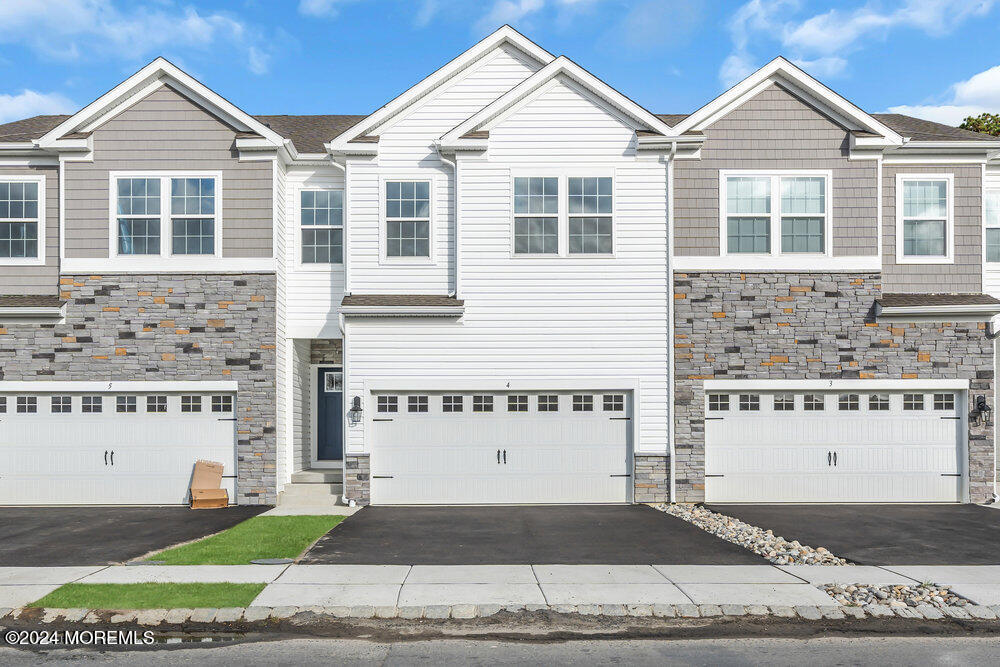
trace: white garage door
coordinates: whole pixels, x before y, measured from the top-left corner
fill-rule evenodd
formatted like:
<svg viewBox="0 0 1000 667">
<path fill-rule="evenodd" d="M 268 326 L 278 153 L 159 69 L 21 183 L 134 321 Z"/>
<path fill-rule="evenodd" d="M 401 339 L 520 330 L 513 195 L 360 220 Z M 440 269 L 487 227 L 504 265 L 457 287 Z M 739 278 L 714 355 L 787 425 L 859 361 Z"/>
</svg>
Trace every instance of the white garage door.
<svg viewBox="0 0 1000 667">
<path fill-rule="evenodd" d="M 224 485 L 234 499 L 235 459 L 234 395 L 213 393 L 65 393 L 0 394 L 0 505 L 63 504 L 179 504 L 187 502 L 189 484 L 195 460 L 202 459 L 224 463 Z"/>
<path fill-rule="evenodd" d="M 963 391 L 862 391 L 854 390 L 834 392 L 808 391 L 786 392 L 746 391 L 706 392 L 706 498 L 707 502 L 962 502 L 964 494 Z"/>
<path fill-rule="evenodd" d="M 629 394 L 621 393 L 551 391 L 514 394 L 462 393 L 417 393 L 379 394 L 374 397 L 376 409 L 372 422 L 371 489 L 373 504 L 440 504 L 621 503 L 629 500 L 632 476 L 628 442 L 632 407 Z"/>
</svg>

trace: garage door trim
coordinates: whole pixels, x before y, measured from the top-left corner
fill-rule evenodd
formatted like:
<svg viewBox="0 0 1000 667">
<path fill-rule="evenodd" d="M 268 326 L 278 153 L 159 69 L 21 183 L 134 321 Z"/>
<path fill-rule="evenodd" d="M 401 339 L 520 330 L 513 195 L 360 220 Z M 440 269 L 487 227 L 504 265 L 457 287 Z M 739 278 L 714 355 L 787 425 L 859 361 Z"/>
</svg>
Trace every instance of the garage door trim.
<svg viewBox="0 0 1000 667">
<path fill-rule="evenodd" d="M 238 392 L 238 382 L 234 381 L 70 381 L 0 381 L 0 393 L 43 393 L 64 391 L 71 392 L 120 392 L 135 393 L 158 392 L 172 393 L 185 391 L 200 392 Z"/>
<path fill-rule="evenodd" d="M 758 389 L 762 391 L 797 390 L 819 390 L 860 389 L 873 388 L 891 390 L 905 390 L 911 388 L 917 388 L 930 390 L 937 389 L 968 390 L 971 382 L 967 379 L 865 379 L 799 380 L 763 379 L 741 380 L 704 380 L 704 391 L 717 391 Z"/>
</svg>

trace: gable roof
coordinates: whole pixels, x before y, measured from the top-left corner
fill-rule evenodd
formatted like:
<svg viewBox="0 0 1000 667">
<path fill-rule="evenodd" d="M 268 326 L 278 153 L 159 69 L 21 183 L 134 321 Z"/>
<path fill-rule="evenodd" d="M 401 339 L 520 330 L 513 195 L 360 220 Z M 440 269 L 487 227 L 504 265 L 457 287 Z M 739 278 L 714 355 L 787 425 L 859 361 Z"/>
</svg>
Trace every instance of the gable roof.
<svg viewBox="0 0 1000 667">
<path fill-rule="evenodd" d="M 671 134 L 671 127 L 660 118 L 613 88 L 565 56 L 560 56 L 442 136 L 441 143 L 445 145 L 459 145 L 465 140 L 475 140 L 474 133 L 487 130 L 507 111 L 522 102 L 529 99 L 547 83 L 559 77 L 565 77 L 578 84 L 616 109 L 636 121 L 642 127 L 660 135 Z"/>
<path fill-rule="evenodd" d="M 42 148 L 56 146 L 61 139 L 65 139 L 67 135 L 91 131 L 114 115 L 128 107 L 163 85 L 168 85 L 240 131 L 251 132 L 260 136 L 278 146 L 282 145 L 284 138 L 162 57 L 158 57 L 127 79 L 76 113 L 63 119 L 36 140 Z"/>
<path fill-rule="evenodd" d="M 774 83 L 779 83 L 848 129 L 866 131 L 883 138 L 888 145 L 901 145 L 904 139 L 901 135 L 878 119 L 867 113 L 779 55 L 768 63 L 675 125 L 672 130 L 678 135 L 691 131 L 700 131 Z"/>
<path fill-rule="evenodd" d="M 467 67 L 503 44 L 510 44 L 543 64 L 551 62 L 554 56 L 508 25 L 504 25 L 458 56 L 342 133 L 330 142 L 333 149 L 341 149 L 360 136 L 370 134 L 373 129 L 417 102 Z"/>
</svg>

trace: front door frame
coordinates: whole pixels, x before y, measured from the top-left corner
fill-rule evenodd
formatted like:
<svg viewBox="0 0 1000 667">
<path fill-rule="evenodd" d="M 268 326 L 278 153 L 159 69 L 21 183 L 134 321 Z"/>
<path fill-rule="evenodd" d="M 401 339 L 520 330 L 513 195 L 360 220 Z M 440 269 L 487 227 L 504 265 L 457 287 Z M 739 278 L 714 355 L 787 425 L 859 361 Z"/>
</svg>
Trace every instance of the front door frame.
<svg viewBox="0 0 1000 667">
<path fill-rule="evenodd" d="M 309 383 L 310 391 L 310 467 L 317 468 L 342 469 L 343 464 L 343 457 L 339 460 L 319 460 L 317 439 L 318 433 L 318 411 L 319 397 L 318 392 L 319 368 L 339 368 L 341 373 L 345 372 L 343 364 L 331 363 L 311 363 Z M 341 415 L 343 427 L 344 415 Z"/>
</svg>

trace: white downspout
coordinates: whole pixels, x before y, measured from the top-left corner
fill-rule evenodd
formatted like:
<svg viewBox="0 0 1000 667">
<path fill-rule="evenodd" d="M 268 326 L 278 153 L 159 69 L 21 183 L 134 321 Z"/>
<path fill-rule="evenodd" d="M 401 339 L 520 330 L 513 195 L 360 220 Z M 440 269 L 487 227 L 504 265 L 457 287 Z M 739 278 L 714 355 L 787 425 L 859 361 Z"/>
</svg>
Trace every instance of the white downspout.
<svg viewBox="0 0 1000 667">
<path fill-rule="evenodd" d="M 668 232 L 667 237 L 668 311 L 667 337 L 668 353 L 668 421 L 669 471 L 669 502 L 676 503 L 676 485 L 675 428 L 675 406 L 674 399 L 675 395 L 674 320 L 674 273 L 672 264 L 674 237 L 674 202 L 673 198 L 674 186 L 673 178 L 674 162 L 677 143 L 672 141 L 667 164 L 667 204 L 668 208 L 667 215 Z"/>
<path fill-rule="evenodd" d="M 454 295 L 456 299 L 460 299 L 461 286 L 460 271 L 461 264 L 460 260 L 461 252 L 461 235 L 459 223 L 459 183 L 457 163 L 457 158 L 453 161 L 445 158 L 440 149 L 440 144 L 436 142 L 434 146 L 440 161 L 450 166 L 453 171 L 453 191 L 452 196 L 454 233 L 455 251 L 455 284 Z"/>
</svg>

